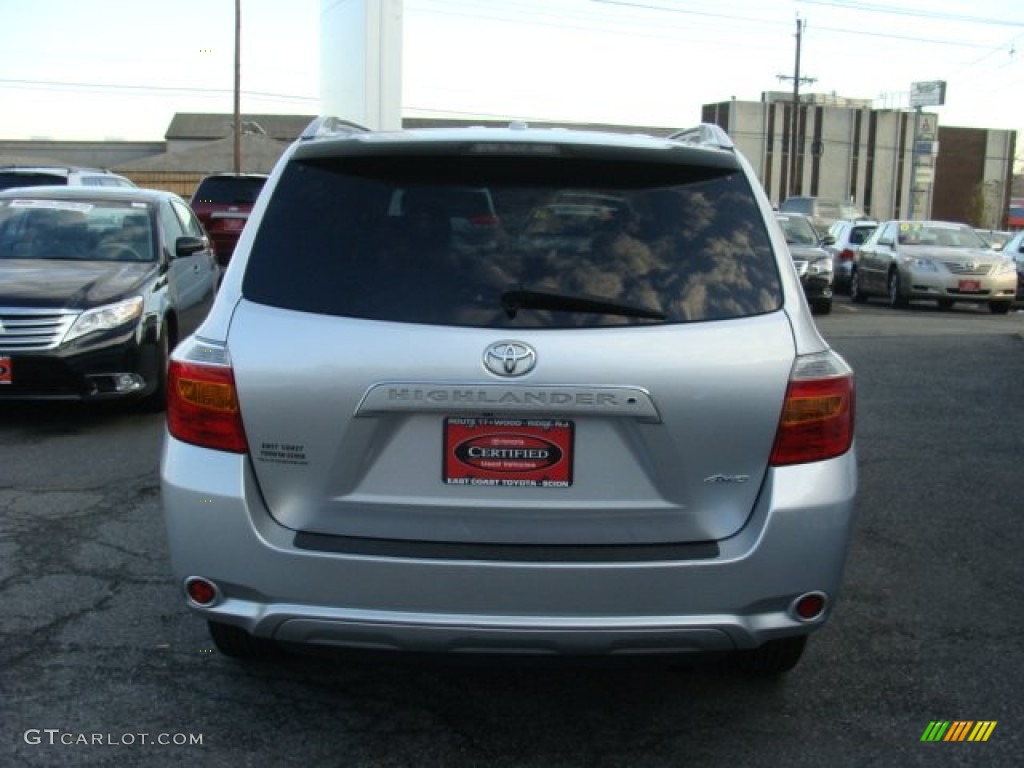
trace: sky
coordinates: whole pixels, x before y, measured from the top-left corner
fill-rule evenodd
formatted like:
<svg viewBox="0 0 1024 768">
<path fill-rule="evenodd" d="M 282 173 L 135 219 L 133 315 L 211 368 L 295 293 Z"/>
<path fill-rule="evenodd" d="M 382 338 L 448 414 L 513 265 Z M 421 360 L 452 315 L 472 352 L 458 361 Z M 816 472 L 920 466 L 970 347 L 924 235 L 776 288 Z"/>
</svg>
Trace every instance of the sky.
<svg viewBox="0 0 1024 768">
<path fill-rule="evenodd" d="M 797 20 L 802 21 L 800 76 L 815 79 L 800 90 L 874 101 L 876 107 L 906 108 L 912 82 L 946 80 L 946 105 L 933 108 L 941 125 L 1018 130 L 1018 158 L 1024 162 L 1024 4 L 1021 0 L 741 0 L 433 0 L 403 0 L 402 112 L 405 117 L 443 116 L 609 123 L 658 127 L 686 127 L 699 122 L 702 104 L 728 100 L 758 101 L 765 90 L 791 91 L 795 67 Z M 235 0 L 0 0 L 0 139 L 106 140 L 161 140 L 175 112 L 229 112 L 233 111 Z M 315 114 L 320 113 L 320 0 L 241 0 L 241 110 L 246 113 Z"/>
</svg>

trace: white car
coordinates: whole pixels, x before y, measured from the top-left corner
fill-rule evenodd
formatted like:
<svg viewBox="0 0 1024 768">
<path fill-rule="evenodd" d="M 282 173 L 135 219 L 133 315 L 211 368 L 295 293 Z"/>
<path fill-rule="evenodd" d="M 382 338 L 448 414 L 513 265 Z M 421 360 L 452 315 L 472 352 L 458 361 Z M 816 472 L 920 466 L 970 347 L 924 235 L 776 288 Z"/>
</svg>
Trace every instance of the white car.
<svg viewBox="0 0 1024 768">
<path fill-rule="evenodd" d="M 849 292 L 850 278 L 857 251 L 878 225 L 878 221 L 866 219 L 845 219 L 834 222 L 827 233 L 834 238 L 834 242 L 824 245 L 825 249 L 831 254 L 833 262 L 834 286 L 836 292 Z"/>
</svg>

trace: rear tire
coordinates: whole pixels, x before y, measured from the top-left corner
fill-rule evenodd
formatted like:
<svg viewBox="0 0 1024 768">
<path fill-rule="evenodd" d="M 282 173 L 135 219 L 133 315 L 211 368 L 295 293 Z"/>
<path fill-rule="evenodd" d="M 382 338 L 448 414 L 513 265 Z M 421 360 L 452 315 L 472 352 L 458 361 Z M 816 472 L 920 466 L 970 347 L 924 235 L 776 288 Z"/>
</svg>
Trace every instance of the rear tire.
<svg viewBox="0 0 1024 768">
<path fill-rule="evenodd" d="M 239 660 L 254 661 L 268 661 L 280 658 L 283 654 L 281 647 L 275 642 L 265 638 L 255 637 L 248 632 L 236 626 L 213 621 L 208 621 L 209 632 L 218 651 L 225 656 Z"/>
<path fill-rule="evenodd" d="M 816 299 L 811 303 L 812 313 L 818 315 L 829 315 L 832 309 L 832 299 Z"/>
<path fill-rule="evenodd" d="M 857 271 L 853 270 L 851 273 L 849 288 L 849 292 L 851 299 L 854 303 L 866 303 L 867 299 L 867 295 L 862 292 L 859 285 L 860 280 Z"/>
<path fill-rule="evenodd" d="M 800 660 L 807 642 L 807 634 L 768 641 L 756 649 L 736 651 L 732 659 L 733 666 L 737 671 L 750 676 L 769 677 L 781 675 L 791 671 Z"/>
</svg>

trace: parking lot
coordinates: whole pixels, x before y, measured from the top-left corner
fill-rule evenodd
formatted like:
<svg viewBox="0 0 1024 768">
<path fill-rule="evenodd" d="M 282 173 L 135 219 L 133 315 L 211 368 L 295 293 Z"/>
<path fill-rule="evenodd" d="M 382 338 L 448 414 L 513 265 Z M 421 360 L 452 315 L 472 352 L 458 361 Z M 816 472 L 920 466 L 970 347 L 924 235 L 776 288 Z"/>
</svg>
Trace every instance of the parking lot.
<svg viewBox="0 0 1024 768">
<path fill-rule="evenodd" d="M 966 306 L 943 312 L 923 304 L 902 311 L 840 299 L 818 326 L 857 371 L 860 493 L 854 542 L 837 611 L 824 631 L 813 637 L 801 664 L 781 684 L 745 680 L 709 662 L 672 668 L 663 663 L 463 661 L 323 654 L 293 656 L 275 664 L 244 666 L 216 654 L 202 623 L 188 613 L 170 576 L 157 485 L 163 418 L 122 408 L 0 404 L 0 680 L 3 694 L 0 764 L 35 766 L 531 766 L 627 766 L 1018 765 L 1024 750 L 1024 647 L 1021 642 L 1024 533 L 1018 496 L 1024 441 L 1024 312 L 999 317 Z M 922 743 L 922 733 L 936 721 L 996 721 L 985 743 Z"/>
</svg>

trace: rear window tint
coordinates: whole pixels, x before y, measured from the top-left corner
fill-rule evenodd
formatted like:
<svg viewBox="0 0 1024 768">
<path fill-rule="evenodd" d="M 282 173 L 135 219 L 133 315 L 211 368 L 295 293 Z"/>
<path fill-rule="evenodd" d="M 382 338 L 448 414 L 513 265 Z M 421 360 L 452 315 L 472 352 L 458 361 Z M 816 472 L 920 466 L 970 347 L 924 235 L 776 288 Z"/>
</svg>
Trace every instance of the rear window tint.
<svg viewBox="0 0 1024 768">
<path fill-rule="evenodd" d="M 242 204 L 253 205 L 265 183 L 265 179 L 255 178 L 214 177 L 205 179 L 199 184 L 192 198 L 193 203 L 226 204 L 238 205 Z"/>
<path fill-rule="evenodd" d="M 796 199 L 791 199 L 784 201 L 780 207 L 780 211 L 787 212 L 800 213 L 805 215 L 809 215 L 813 213 L 813 201 L 805 198 L 800 198 Z"/>
<path fill-rule="evenodd" d="M 412 157 L 295 161 L 284 171 L 256 234 L 243 283 L 243 296 L 252 301 L 307 312 L 381 320 L 495 328 L 547 327 L 558 328 L 725 319 L 774 311 L 782 305 L 777 266 L 761 214 L 743 173 L 732 169 L 575 159 Z"/>
<path fill-rule="evenodd" d="M 851 231 L 849 241 L 852 244 L 858 245 L 863 244 L 865 240 L 869 237 L 876 227 L 874 226 L 868 226 L 866 227 L 854 227 Z"/>
<path fill-rule="evenodd" d="M 53 185 L 67 185 L 67 176 L 32 173 L 22 173 L 0 172 L 0 189 Z"/>
</svg>

